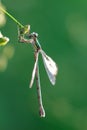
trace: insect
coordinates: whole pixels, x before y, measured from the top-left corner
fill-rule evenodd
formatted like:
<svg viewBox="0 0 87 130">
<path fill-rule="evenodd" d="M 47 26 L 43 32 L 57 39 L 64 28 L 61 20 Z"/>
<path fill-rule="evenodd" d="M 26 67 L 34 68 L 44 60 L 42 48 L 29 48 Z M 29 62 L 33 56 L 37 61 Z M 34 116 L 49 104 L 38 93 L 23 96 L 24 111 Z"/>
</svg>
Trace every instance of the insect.
<svg viewBox="0 0 87 130">
<path fill-rule="evenodd" d="M 39 113 L 41 117 L 45 117 L 45 112 L 42 101 L 41 89 L 40 82 L 39 70 L 38 59 L 40 53 L 42 56 L 43 61 L 47 74 L 49 79 L 53 86 L 54 85 L 55 85 L 56 80 L 56 76 L 58 72 L 58 68 L 56 64 L 52 59 L 53 58 L 51 58 L 43 51 L 38 39 L 38 34 L 34 32 L 30 34 L 29 31 L 30 33 L 30 25 L 26 25 L 24 28 L 18 27 L 18 36 L 19 42 L 26 43 L 31 43 L 34 49 L 34 52 L 35 62 L 33 70 L 31 79 L 30 84 L 29 88 L 30 87 L 31 88 L 33 84 L 35 77 L 36 77 L 37 92 L 38 94 L 39 110 Z"/>
</svg>

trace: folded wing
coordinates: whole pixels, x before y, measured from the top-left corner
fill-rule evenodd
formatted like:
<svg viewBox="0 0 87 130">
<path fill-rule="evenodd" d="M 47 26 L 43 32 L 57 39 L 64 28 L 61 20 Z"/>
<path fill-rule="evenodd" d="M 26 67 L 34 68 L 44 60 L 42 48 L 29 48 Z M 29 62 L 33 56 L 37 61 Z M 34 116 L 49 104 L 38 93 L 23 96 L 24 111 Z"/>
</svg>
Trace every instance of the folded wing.
<svg viewBox="0 0 87 130">
<path fill-rule="evenodd" d="M 42 50 L 40 50 L 40 51 L 42 55 L 43 60 L 46 71 L 48 75 L 49 79 L 53 86 L 54 84 L 55 86 L 56 78 L 56 77 L 58 70 L 56 63 L 52 60 L 53 59 L 46 55 L 46 53 Z"/>
<path fill-rule="evenodd" d="M 39 53 L 37 53 L 36 58 L 36 59 L 33 70 L 32 75 L 31 81 L 30 84 L 30 89 L 32 86 L 34 81 L 36 70 L 36 69 L 38 62 L 38 57 Z"/>
</svg>

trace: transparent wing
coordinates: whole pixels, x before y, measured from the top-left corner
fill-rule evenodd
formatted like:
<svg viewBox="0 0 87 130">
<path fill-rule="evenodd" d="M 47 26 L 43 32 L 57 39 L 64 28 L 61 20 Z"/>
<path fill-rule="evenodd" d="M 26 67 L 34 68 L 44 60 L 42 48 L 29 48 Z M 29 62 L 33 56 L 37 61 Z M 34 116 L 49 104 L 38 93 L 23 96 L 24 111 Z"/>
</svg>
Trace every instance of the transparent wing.
<svg viewBox="0 0 87 130">
<path fill-rule="evenodd" d="M 36 58 L 36 59 L 33 70 L 32 74 L 31 83 L 30 81 L 30 86 L 29 87 L 31 88 L 33 84 L 35 76 L 36 69 L 38 62 L 38 57 L 39 53 L 37 53 Z"/>
<path fill-rule="evenodd" d="M 53 86 L 54 84 L 55 86 L 56 78 L 56 77 L 58 70 L 56 63 L 48 56 L 46 54 L 43 50 L 40 50 L 40 51 L 42 55 L 43 60 L 46 71 L 48 75 L 49 79 Z"/>
</svg>

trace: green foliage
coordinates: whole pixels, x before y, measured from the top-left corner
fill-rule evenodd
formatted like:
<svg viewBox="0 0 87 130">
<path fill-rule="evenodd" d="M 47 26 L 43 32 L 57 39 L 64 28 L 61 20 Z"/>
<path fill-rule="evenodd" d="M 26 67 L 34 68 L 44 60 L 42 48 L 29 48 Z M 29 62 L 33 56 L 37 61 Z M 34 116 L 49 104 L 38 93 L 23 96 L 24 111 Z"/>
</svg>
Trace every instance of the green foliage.
<svg viewBox="0 0 87 130">
<path fill-rule="evenodd" d="M 11 46 L 11 45 L 7 45 L 9 46 L 5 46 L 4 49 L 3 47 L 1 52 L 0 50 L 0 72 L 4 72 L 7 68 L 9 60 L 14 56 L 14 47 Z"/>
<path fill-rule="evenodd" d="M 0 1 L 0 27 L 4 26 L 6 22 L 6 18 L 4 12 L 1 11 L 1 9 L 2 7 L 5 11 L 5 8 Z"/>
<path fill-rule="evenodd" d="M 0 46 L 4 46 L 5 45 L 9 42 L 9 38 L 8 37 L 4 37 L 0 31 Z"/>
<path fill-rule="evenodd" d="M 18 27 L 20 32 L 20 35 L 24 35 L 30 32 L 30 25 L 26 25 L 23 27 L 18 26 L 20 27 Z"/>
</svg>

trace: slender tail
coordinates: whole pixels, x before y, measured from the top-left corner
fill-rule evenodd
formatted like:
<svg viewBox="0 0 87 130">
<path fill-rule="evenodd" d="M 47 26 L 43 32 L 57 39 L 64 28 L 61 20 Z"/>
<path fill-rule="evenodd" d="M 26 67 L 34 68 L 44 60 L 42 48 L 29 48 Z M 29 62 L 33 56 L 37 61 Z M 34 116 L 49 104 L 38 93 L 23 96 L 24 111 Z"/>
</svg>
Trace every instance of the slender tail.
<svg viewBox="0 0 87 130">
<path fill-rule="evenodd" d="M 42 101 L 42 97 L 41 90 L 40 81 L 39 72 L 39 68 L 38 64 L 37 64 L 35 76 L 36 76 L 36 80 L 37 92 L 39 105 L 39 113 L 41 117 L 45 117 L 45 112 Z M 37 52 L 35 52 L 35 59 L 37 56 Z"/>
</svg>

